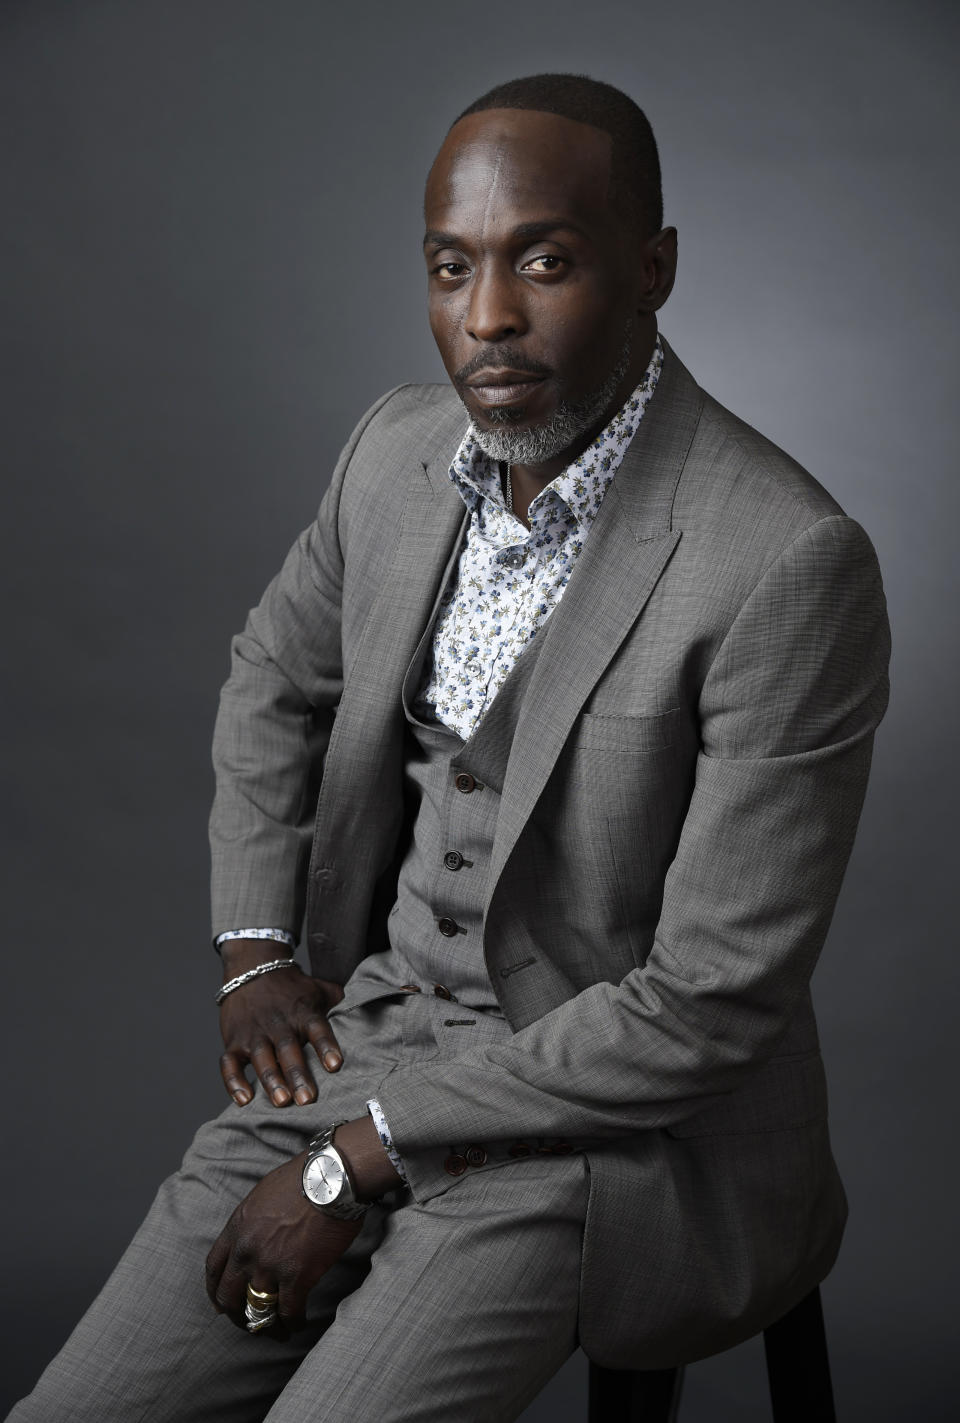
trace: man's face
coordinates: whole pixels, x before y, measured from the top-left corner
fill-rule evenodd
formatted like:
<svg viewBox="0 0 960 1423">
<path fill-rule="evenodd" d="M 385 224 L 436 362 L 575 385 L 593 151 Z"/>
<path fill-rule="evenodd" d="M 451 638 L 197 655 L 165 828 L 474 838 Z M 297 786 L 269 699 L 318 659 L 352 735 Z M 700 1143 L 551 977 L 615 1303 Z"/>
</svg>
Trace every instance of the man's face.
<svg viewBox="0 0 960 1423">
<path fill-rule="evenodd" d="M 489 435 L 492 453 L 502 454 L 496 439 L 514 440 L 515 460 L 530 464 L 540 435 L 540 458 L 545 461 L 576 440 L 574 425 L 595 426 L 615 410 L 639 379 L 649 351 L 636 371 L 636 351 L 631 355 L 641 263 L 626 222 L 608 207 L 611 138 L 599 129 L 558 116 L 525 110 L 490 110 L 461 119 L 450 133 L 430 172 L 425 201 L 430 324 L 447 372 L 481 436 Z"/>
</svg>

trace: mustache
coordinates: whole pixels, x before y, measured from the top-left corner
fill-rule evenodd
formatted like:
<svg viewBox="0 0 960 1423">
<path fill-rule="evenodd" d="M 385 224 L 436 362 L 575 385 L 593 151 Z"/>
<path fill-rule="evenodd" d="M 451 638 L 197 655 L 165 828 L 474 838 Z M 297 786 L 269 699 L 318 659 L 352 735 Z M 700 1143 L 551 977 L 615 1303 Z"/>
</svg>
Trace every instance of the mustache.
<svg viewBox="0 0 960 1423">
<path fill-rule="evenodd" d="M 499 346 L 478 353 L 454 373 L 453 383 L 458 386 L 463 384 L 482 370 L 509 369 L 545 378 L 553 374 L 551 369 L 533 360 L 517 349 L 507 346 Z"/>
</svg>

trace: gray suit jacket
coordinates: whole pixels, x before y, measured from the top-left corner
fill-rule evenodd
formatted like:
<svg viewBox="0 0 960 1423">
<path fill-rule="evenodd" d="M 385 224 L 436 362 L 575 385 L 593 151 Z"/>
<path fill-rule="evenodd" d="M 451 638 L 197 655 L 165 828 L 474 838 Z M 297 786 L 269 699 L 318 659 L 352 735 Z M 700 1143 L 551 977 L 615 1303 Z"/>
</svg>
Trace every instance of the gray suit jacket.
<svg viewBox="0 0 960 1423">
<path fill-rule="evenodd" d="M 393 1072 L 379 1095 L 418 1200 L 458 1186 L 441 1166 L 450 1144 L 559 1135 L 586 1145 L 591 1176 L 582 1273 L 581 1339 L 589 1355 L 611 1365 L 657 1367 L 729 1347 L 783 1313 L 829 1271 L 837 1251 L 847 1208 L 827 1139 L 825 1086 L 808 984 L 832 914 L 862 804 L 874 731 L 886 705 L 888 634 L 880 576 L 868 537 L 797 463 L 705 395 L 669 348 L 657 391 L 606 497 L 563 599 L 546 626 L 507 767 L 485 910 L 484 948 L 489 974 L 514 1035 L 508 1043 Z M 257 922 L 299 927 L 306 902 L 309 957 L 317 975 L 344 983 L 367 952 L 384 947 L 403 819 L 401 681 L 463 531 L 464 506 L 446 473 L 466 420 L 451 389 L 408 386 L 384 396 L 354 431 L 319 511 L 237 639 L 215 737 L 218 793 L 212 818 L 214 931 Z"/>
</svg>

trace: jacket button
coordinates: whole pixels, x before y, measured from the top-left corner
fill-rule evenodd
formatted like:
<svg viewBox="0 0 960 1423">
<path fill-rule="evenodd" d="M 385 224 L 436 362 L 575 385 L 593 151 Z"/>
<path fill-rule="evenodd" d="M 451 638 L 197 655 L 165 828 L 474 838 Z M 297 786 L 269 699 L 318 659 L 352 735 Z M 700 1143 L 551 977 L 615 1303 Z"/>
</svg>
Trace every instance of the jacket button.
<svg viewBox="0 0 960 1423">
<path fill-rule="evenodd" d="M 454 919 L 448 916 L 443 916 L 438 922 L 438 928 L 441 934 L 446 937 L 455 937 L 459 931 L 459 927 Z"/>
<path fill-rule="evenodd" d="M 434 985 L 434 991 L 435 995 L 447 1001 L 456 1002 L 454 996 L 446 986 L 438 983 Z"/>
<path fill-rule="evenodd" d="M 552 1154 L 563 1155 L 569 1154 L 574 1151 L 574 1147 L 569 1143 L 565 1141 L 561 1141 L 554 1144 L 551 1148 Z"/>
<path fill-rule="evenodd" d="M 464 859 L 461 853 L 457 851 L 448 851 L 443 858 L 444 867 L 451 871 L 457 871 L 464 865 Z"/>
<path fill-rule="evenodd" d="M 487 1152 L 482 1146 L 476 1145 L 467 1146 L 464 1155 L 469 1166 L 476 1167 L 482 1166 L 487 1160 Z"/>
<path fill-rule="evenodd" d="M 523 1158 L 531 1155 L 531 1148 L 526 1142 L 514 1142 L 508 1149 L 509 1156 L 516 1158 Z"/>
<path fill-rule="evenodd" d="M 457 790 L 464 794 L 470 794 L 476 787 L 476 782 L 474 777 L 468 773 L 459 773 L 455 779 L 455 785 Z"/>
<path fill-rule="evenodd" d="M 456 1153 L 452 1153 L 445 1159 L 443 1164 L 446 1172 L 455 1177 L 462 1175 L 468 1168 L 468 1164 L 464 1156 Z"/>
</svg>

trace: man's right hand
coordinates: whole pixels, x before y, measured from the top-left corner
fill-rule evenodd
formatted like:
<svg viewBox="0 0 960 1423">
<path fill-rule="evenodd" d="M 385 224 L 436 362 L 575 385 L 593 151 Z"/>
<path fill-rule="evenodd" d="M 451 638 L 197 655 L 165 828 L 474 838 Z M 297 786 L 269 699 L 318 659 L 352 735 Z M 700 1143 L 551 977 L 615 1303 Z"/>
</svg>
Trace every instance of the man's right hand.
<svg viewBox="0 0 960 1423">
<path fill-rule="evenodd" d="M 275 1106 L 284 1107 L 295 1101 L 301 1105 L 317 1100 L 317 1088 L 303 1054 L 303 1045 L 310 1041 L 327 1072 L 338 1071 L 344 1059 L 326 1017 L 327 1010 L 344 995 L 341 985 L 308 976 L 296 965 L 256 977 L 226 996 L 220 1006 L 220 1024 L 225 1050 L 220 1060 L 221 1074 L 227 1091 L 240 1107 L 251 1101 L 253 1094 L 244 1070 L 249 1062 Z M 259 964 L 281 956 L 272 941 L 240 939 L 223 944 L 224 982 Z"/>
</svg>

